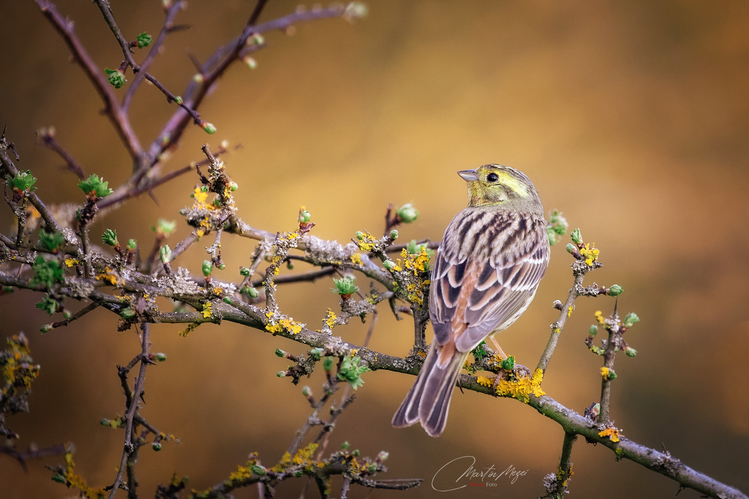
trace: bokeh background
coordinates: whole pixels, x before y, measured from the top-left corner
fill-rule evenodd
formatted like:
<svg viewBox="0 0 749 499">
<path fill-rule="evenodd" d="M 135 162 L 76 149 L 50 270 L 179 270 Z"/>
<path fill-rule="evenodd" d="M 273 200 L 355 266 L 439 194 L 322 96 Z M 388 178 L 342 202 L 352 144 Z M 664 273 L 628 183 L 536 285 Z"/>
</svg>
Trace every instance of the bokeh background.
<svg viewBox="0 0 749 499">
<path fill-rule="evenodd" d="M 247 222 L 268 231 L 292 230 L 300 204 L 312 211 L 316 236 L 347 242 L 357 230 L 382 231 L 386 204 L 413 202 L 421 212 L 417 223 L 401 228 L 402 239 L 439 238 L 448 222 L 466 203 L 465 185 L 454 172 L 492 161 L 518 167 L 532 178 L 548 211 L 556 207 L 599 248 L 604 266 L 587 280 L 624 286 L 619 311 L 638 313 L 643 321 L 626 335 L 639 356 L 617 360 L 611 415 L 627 437 L 656 449 L 666 448 L 684 463 L 748 492 L 749 324 L 747 317 L 749 96 L 749 2 L 683 0 L 611 2 L 471 2 L 371 0 L 368 19 L 351 24 L 339 19 L 298 25 L 295 35 L 268 33 L 269 48 L 256 54 L 259 68 L 232 67 L 200 111 L 219 130 L 213 137 L 192 126 L 165 168 L 177 168 L 201 158 L 200 145 L 224 140 L 244 146 L 224 159 L 238 185 L 238 212 Z M 268 466 L 280 457 L 310 412 L 299 388 L 274 375 L 287 364 L 272 353 L 276 347 L 302 354 L 299 344 L 228 323 L 202 326 L 183 339 L 174 325 L 152 328 L 153 351 L 166 352 L 170 360 L 148 370 L 145 416 L 161 430 L 176 434 L 183 443 L 142 452 L 139 479 L 145 497 L 175 472 L 190 476 L 189 487 L 208 488 L 224 478 L 254 450 Z M 563 435 L 561 427 L 517 401 L 456 393 L 446 433 L 434 440 L 417 427 L 395 431 L 389 420 L 414 378 L 385 372 L 370 373 L 331 437 L 331 452 L 345 439 L 368 456 L 389 450 L 389 478 L 423 477 L 422 487 L 405 493 L 355 490 L 356 497 L 534 497 L 542 493 L 541 479 L 556 468 Z M 59 142 L 85 167 L 117 186 L 129 177 L 130 159 L 101 111 L 102 103 L 34 2 L 0 1 L 0 120 L 21 154 L 20 166 L 38 176 L 38 194 L 50 204 L 84 199 L 59 157 L 34 142 L 36 128 L 55 125 Z M 0 300 L 2 337 L 25 331 L 42 372 L 31 397 L 31 413 L 12 417 L 7 424 L 22 435 L 20 446 L 75 442 L 77 469 L 93 485 L 111 484 L 121 451 L 122 432 L 98 426 L 99 419 L 124 412 L 115 364 L 125 364 L 140 351 L 134 331 L 116 333 L 116 317 L 101 310 L 43 336 L 37 330 L 50 319 L 33 305 L 40 297 L 19 291 Z M 231 0 L 220 2 L 193 1 L 177 21 L 193 27 L 170 36 L 151 72 L 178 94 L 194 72 L 185 49 L 202 60 L 241 30 L 254 3 Z M 580 299 L 543 381 L 546 392 L 579 412 L 599 398 L 601 359 L 588 352 L 582 342 L 596 310 L 612 311 L 612 298 Z M 612 452 L 578 441 L 574 449 L 573 496 L 582 498 L 671 497 L 677 484 L 628 461 L 616 463 Z M 572 279 L 563 243 L 553 249 L 551 265 L 534 302 L 522 318 L 500 337 L 503 348 L 524 364 L 535 366 L 557 313 L 550 304 L 565 297 Z M 155 190 L 157 203 L 145 195 L 95 223 L 92 234 L 114 227 L 122 241 L 133 237 L 149 248 L 157 218 L 178 220 L 197 179 L 189 174 Z M 498 488 L 437 494 L 429 482 L 445 463 L 465 455 L 476 456 L 476 466 L 528 470 L 514 484 L 500 478 Z M 99 66 L 117 68 L 123 56 L 97 8 L 89 2 L 58 1 Z M 60 459 L 31 462 L 26 475 L 14 460 L 0 455 L 0 497 L 69 497 L 75 493 L 53 482 L 44 466 Z M 317 329 L 327 307 L 338 307 L 330 279 L 280 288 L 281 310 Z M 143 85 L 130 111 L 139 137 L 147 145 L 174 109 L 155 88 Z M 121 30 L 131 39 L 141 32 L 157 33 L 163 20 L 159 0 L 112 1 Z M 406 355 L 412 340 L 410 320 L 397 322 L 383 306 L 371 347 L 394 355 Z M 225 279 L 238 279 L 237 268 L 247 262 L 255 243 L 224 236 Z M 296 2 L 272 0 L 261 21 L 294 11 Z M 363 341 L 367 325 L 353 325 L 335 331 L 353 344 Z M 177 262 L 199 273 L 203 241 Z M 301 480 L 279 486 L 281 497 L 297 497 Z M 14 229 L 8 209 L 0 220 L 6 235 Z M 181 222 L 171 245 L 190 233 Z M 257 497 L 255 488 L 237 491 L 236 497 Z M 306 381 L 319 393 L 320 377 Z"/>
</svg>

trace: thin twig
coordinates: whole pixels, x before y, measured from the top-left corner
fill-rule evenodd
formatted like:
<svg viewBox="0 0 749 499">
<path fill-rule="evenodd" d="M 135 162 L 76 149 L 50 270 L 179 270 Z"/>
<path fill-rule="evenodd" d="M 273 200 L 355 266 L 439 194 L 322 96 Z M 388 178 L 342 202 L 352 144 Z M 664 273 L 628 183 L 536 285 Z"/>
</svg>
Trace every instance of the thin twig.
<svg viewBox="0 0 749 499">
<path fill-rule="evenodd" d="M 131 156 L 135 165 L 139 164 L 143 155 L 143 151 L 138 138 L 131 126 L 129 118 L 120 105 L 111 86 L 96 64 L 85 49 L 74 31 L 73 23 L 63 17 L 57 10 L 56 6 L 47 0 L 35 0 L 41 11 L 60 34 L 72 53 L 74 59 L 82 68 L 105 104 L 105 110 Z"/>
<path fill-rule="evenodd" d="M 140 66 L 141 71 L 135 74 L 133 80 L 128 87 L 122 102 L 123 109 L 127 112 L 133 97 L 138 88 L 145 78 L 146 73 L 160 51 L 161 47 L 165 41 L 168 34 L 172 31 L 174 19 L 178 13 L 182 8 L 183 4 L 181 0 L 176 0 L 166 10 L 166 17 L 160 33 L 153 42 L 147 55 Z"/>
<path fill-rule="evenodd" d="M 77 161 L 66 151 L 62 148 L 56 140 L 54 130 L 53 128 L 42 129 L 42 133 L 37 135 L 39 142 L 62 157 L 67 165 L 69 171 L 75 174 L 79 179 L 84 179 L 85 175 L 83 169 Z"/>
</svg>

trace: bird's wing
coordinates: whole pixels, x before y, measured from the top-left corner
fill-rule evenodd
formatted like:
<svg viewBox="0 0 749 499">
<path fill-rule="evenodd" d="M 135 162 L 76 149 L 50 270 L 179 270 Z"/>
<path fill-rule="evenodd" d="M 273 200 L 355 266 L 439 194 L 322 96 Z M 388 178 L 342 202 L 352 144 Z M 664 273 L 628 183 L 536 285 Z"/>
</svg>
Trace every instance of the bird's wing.
<svg viewBox="0 0 749 499">
<path fill-rule="evenodd" d="M 455 340 L 455 347 L 464 353 L 474 348 L 492 332 L 506 328 L 520 316 L 530 302 L 545 271 L 550 256 L 544 217 L 531 216 L 487 210 L 465 210 L 451 221 L 438 252 L 432 274 L 430 312 L 437 342 L 443 345 L 450 339 L 454 323 L 465 323 L 466 327 Z M 464 285 L 470 286 L 473 290 L 461 290 Z"/>
</svg>

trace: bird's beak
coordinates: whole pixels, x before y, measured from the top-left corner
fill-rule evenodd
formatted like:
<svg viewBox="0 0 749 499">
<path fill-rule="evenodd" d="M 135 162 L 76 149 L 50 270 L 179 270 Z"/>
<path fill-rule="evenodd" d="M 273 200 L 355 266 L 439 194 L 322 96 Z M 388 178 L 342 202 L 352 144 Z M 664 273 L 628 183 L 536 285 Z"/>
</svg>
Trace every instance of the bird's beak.
<svg viewBox="0 0 749 499">
<path fill-rule="evenodd" d="M 478 174 L 477 170 L 473 169 L 475 170 L 463 170 L 456 172 L 466 181 L 475 181 L 479 180 Z"/>
</svg>

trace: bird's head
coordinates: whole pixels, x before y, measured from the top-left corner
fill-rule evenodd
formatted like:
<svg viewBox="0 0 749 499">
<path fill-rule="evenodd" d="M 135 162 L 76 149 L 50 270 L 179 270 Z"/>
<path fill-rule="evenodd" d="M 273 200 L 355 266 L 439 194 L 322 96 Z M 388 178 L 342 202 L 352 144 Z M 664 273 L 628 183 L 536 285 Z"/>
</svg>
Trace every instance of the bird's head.
<svg viewBox="0 0 749 499">
<path fill-rule="evenodd" d="M 543 214 L 543 208 L 536 189 L 528 177 L 521 172 L 513 168 L 501 165 L 487 164 L 473 170 L 462 170 L 457 173 L 468 183 L 469 199 L 469 206 L 474 207 L 491 206 L 504 207 L 518 211 Z"/>
</svg>

